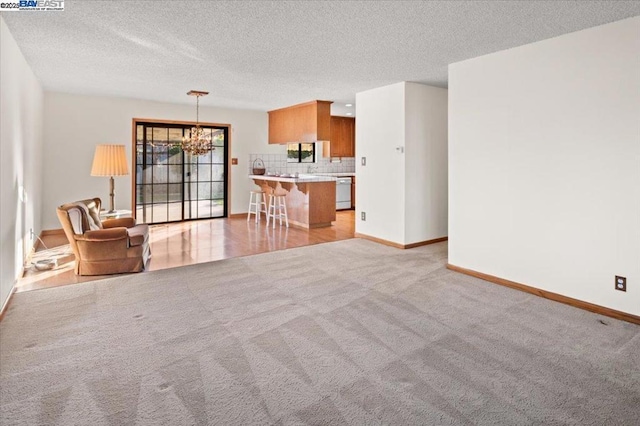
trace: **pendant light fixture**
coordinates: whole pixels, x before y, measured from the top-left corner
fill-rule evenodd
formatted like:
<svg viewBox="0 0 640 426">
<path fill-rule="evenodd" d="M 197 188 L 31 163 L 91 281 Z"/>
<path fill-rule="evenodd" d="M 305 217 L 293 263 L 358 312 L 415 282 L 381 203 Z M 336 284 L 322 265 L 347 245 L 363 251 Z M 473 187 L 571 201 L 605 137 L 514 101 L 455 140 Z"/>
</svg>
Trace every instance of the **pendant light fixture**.
<svg viewBox="0 0 640 426">
<path fill-rule="evenodd" d="M 187 93 L 187 95 L 196 97 L 196 125 L 191 128 L 190 135 L 183 137 L 181 145 L 180 144 L 182 150 L 192 155 L 202 155 L 214 150 L 215 148 L 212 143 L 211 136 L 206 134 L 204 129 L 199 125 L 199 99 L 201 96 L 205 96 L 209 94 L 209 92 L 192 90 Z"/>
</svg>

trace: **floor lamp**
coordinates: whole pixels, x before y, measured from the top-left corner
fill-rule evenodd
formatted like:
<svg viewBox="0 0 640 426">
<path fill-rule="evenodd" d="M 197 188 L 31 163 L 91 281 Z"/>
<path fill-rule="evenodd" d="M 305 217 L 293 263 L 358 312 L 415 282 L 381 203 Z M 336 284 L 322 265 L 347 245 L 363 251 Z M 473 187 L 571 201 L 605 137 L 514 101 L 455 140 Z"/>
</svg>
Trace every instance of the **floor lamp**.
<svg viewBox="0 0 640 426">
<path fill-rule="evenodd" d="M 91 172 L 91 176 L 110 176 L 110 192 L 109 213 L 115 212 L 115 199 L 114 180 L 113 176 L 129 175 L 124 145 L 97 145 L 94 156 Z"/>
</svg>

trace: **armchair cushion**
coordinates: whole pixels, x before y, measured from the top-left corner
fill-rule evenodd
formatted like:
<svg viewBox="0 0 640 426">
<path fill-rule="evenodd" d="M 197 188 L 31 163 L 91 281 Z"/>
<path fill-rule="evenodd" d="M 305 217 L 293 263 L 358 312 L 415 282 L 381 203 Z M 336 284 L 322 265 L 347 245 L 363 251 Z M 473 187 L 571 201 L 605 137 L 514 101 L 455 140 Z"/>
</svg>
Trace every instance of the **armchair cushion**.
<svg viewBox="0 0 640 426">
<path fill-rule="evenodd" d="M 131 228 L 136 226 L 135 219 L 129 217 L 125 218 L 109 219 L 102 222 L 103 229 L 118 227 L 122 227 Z"/>
<path fill-rule="evenodd" d="M 128 238 L 127 228 L 123 227 L 119 227 L 117 228 L 105 229 L 92 231 L 88 231 L 81 235 L 76 235 L 75 239 L 78 241 L 91 241 L 95 242 L 106 241 L 110 241 Z"/>
</svg>

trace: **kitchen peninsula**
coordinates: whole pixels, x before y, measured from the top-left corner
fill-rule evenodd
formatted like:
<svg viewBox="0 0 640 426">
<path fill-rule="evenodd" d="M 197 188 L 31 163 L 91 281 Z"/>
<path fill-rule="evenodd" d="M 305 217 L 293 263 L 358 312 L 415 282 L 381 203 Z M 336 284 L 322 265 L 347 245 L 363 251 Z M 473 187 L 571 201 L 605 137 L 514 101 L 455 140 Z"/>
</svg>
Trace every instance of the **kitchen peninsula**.
<svg viewBox="0 0 640 426">
<path fill-rule="evenodd" d="M 248 176 L 267 194 L 275 192 L 285 194 L 285 202 L 287 209 L 289 223 L 296 226 L 307 228 L 315 228 L 331 226 L 331 222 L 336 220 L 335 202 L 336 198 L 336 178 L 329 176 L 303 175 L 296 177 L 290 177 L 255 175 Z"/>
</svg>

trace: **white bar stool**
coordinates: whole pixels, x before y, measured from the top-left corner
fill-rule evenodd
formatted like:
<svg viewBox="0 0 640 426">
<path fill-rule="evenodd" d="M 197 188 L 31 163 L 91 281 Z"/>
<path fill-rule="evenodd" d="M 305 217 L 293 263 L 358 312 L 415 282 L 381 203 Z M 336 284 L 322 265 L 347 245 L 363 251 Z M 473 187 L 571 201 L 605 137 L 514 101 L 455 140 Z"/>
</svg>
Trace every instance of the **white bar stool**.
<svg viewBox="0 0 640 426">
<path fill-rule="evenodd" d="M 258 223 L 260 219 L 260 213 L 264 213 L 267 217 L 267 226 L 268 224 L 268 217 L 267 212 L 266 197 L 264 192 L 260 190 L 251 190 L 250 193 L 250 199 L 247 217 L 247 222 L 249 221 L 252 213 L 255 214 L 255 222 Z"/>
<path fill-rule="evenodd" d="M 280 226 L 282 226 L 282 219 L 284 218 L 287 229 L 289 227 L 288 220 L 287 210 L 285 202 L 285 195 L 280 194 L 270 193 L 269 196 L 269 201 L 267 213 L 267 227 L 271 219 L 272 221 L 273 219 L 272 226 L 275 230 L 275 225 L 276 219 L 280 219 Z"/>
</svg>

